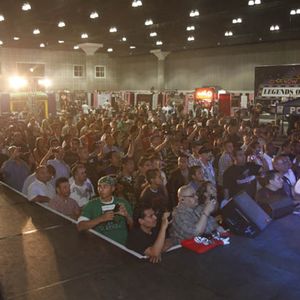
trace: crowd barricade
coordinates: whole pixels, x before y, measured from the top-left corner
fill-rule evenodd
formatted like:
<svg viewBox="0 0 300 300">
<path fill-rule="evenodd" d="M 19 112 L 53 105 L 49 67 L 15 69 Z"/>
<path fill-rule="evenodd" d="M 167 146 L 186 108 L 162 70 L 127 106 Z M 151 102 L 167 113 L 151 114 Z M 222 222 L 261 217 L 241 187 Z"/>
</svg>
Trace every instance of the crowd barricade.
<svg viewBox="0 0 300 300">
<path fill-rule="evenodd" d="M 106 241 L 124 251 L 134 256 L 139 259 L 148 259 L 148 257 L 136 252 L 115 241 L 100 233 L 90 228 L 89 232 Z M 35 204 L 71 222 L 77 225 L 78 221 L 71 218 L 51 208 L 47 205 L 43 203 L 40 203 L 36 202 L 33 204 Z M 26 195 L 19 191 L 11 187 L 5 183 L 1 181 L 1 184 L 6 187 L 15 192 L 23 197 L 28 201 Z M 175 245 L 167 250 L 166 252 L 170 252 L 180 248 L 183 247 L 180 245 Z"/>
</svg>

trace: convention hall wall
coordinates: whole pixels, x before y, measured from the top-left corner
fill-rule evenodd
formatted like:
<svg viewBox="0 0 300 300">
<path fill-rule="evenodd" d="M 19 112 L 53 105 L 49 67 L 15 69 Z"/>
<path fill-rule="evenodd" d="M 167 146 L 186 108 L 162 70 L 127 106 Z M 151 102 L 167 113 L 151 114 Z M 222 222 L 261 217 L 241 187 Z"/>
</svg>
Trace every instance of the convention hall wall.
<svg viewBox="0 0 300 300">
<path fill-rule="evenodd" d="M 7 91 L 8 87 L 8 78 L 12 75 L 16 73 L 16 62 L 27 63 L 38 63 L 45 64 L 45 76 L 52 80 L 53 84 L 51 89 L 56 90 L 61 90 L 65 89 L 72 90 L 87 90 L 92 91 L 96 89 L 107 90 L 116 89 L 116 74 L 115 61 L 106 54 L 97 54 L 93 56 L 86 56 L 83 52 L 69 51 L 50 51 L 46 50 L 22 49 L 0 48 L 0 62 L 1 66 L 0 79 L 0 91 Z M 95 65 L 101 66 L 105 66 L 105 78 L 95 78 Z M 83 77 L 74 77 L 74 65 L 83 66 Z"/>
<path fill-rule="evenodd" d="M 107 54 L 96 54 L 92 56 L 86 56 L 82 51 L 56 51 L 24 49 L 18 49 L 0 48 L 0 91 L 7 91 L 8 77 L 16 72 L 16 62 L 45 63 L 45 75 L 53 81 L 52 90 L 60 90 L 64 89 L 92 91 L 96 89 L 101 90 L 149 90 L 153 87 L 157 88 L 158 84 L 157 80 L 158 76 L 157 58 L 153 54 L 132 56 L 116 58 Z M 290 41 L 277 43 L 265 43 L 253 45 L 228 47 L 190 51 L 172 52 L 165 60 L 165 81 L 164 85 L 166 89 L 181 89 L 186 90 L 205 85 L 217 85 L 230 90 L 253 90 L 254 84 L 254 67 L 260 65 L 300 63 L 300 41 Z M 105 78 L 95 78 L 95 65 L 105 66 Z M 73 73 L 75 64 L 84 66 L 84 72 L 83 77 L 75 78 Z"/>
<path fill-rule="evenodd" d="M 226 47 L 193 51 L 184 51 L 171 53 L 166 59 L 165 64 L 165 88 L 170 89 L 181 89 L 186 90 L 205 85 L 217 85 L 230 90 L 254 90 L 254 67 L 260 65 L 289 64 L 296 63 L 300 63 L 300 41 L 288 41 L 290 42 L 270 43 L 264 43 L 244 46 Z M 118 78 L 119 86 L 123 89 L 150 89 L 152 86 L 157 87 L 156 77 L 157 71 L 157 65 L 155 56 L 151 54 L 146 56 L 122 58 L 118 60 Z"/>
</svg>

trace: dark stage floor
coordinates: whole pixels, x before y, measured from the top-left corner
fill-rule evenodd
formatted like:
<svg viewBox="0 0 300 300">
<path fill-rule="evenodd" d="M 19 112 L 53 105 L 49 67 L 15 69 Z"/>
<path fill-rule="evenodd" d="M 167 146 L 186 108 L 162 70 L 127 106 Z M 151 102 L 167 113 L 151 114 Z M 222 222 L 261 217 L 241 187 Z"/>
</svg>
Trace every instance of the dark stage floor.
<svg viewBox="0 0 300 300">
<path fill-rule="evenodd" d="M 4 299 L 69 299 L 73 300 L 82 299 L 188 299 L 237 299 L 266 300 L 271 299 L 300 300 L 300 216 L 291 215 L 272 223 L 263 233 L 253 240 L 237 237 L 231 238 L 231 245 L 217 248 L 205 254 L 199 255 L 183 248 L 164 255 L 162 264 L 153 265 L 143 260 L 140 260 L 91 234 L 78 234 L 75 225 L 52 213 L 34 204 L 29 203 L 16 193 L 1 185 L 0 186 L 0 279 Z"/>
</svg>

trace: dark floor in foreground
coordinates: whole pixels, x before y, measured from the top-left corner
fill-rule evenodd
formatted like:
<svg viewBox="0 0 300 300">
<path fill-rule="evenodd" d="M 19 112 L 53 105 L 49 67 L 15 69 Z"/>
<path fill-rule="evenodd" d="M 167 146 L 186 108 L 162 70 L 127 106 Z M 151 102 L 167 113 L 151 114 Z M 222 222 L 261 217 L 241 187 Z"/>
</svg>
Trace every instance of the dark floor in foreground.
<svg viewBox="0 0 300 300">
<path fill-rule="evenodd" d="M 292 215 L 274 222 L 254 240 L 238 237 L 231 238 L 231 245 L 217 248 L 201 255 L 182 249 L 164 255 L 162 263 L 158 265 L 153 265 L 130 255 L 91 234 L 78 234 L 75 225 L 36 205 L 28 203 L 20 196 L 0 184 L 0 279 L 4 299 L 58 299 L 88 299 L 228 299 L 275 300 L 280 299 L 289 300 L 300 300 L 300 217 Z"/>
</svg>

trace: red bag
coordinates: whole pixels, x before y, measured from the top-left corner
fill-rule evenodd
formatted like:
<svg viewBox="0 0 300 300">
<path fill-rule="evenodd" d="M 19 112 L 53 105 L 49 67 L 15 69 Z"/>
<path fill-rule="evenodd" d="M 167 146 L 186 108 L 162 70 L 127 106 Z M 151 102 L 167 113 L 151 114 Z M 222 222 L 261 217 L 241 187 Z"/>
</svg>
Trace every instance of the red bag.
<svg viewBox="0 0 300 300">
<path fill-rule="evenodd" d="M 211 239 L 210 241 L 211 243 L 207 245 L 206 245 L 203 243 L 197 243 L 194 238 L 190 239 L 189 239 L 181 241 L 181 245 L 184 247 L 200 254 L 204 253 L 210 250 L 219 246 L 224 245 L 223 241 L 221 240 L 215 239 Z M 221 234 L 221 237 L 225 238 L 230 236 L 230 233 L 225 233 Z"/>
</svg>

